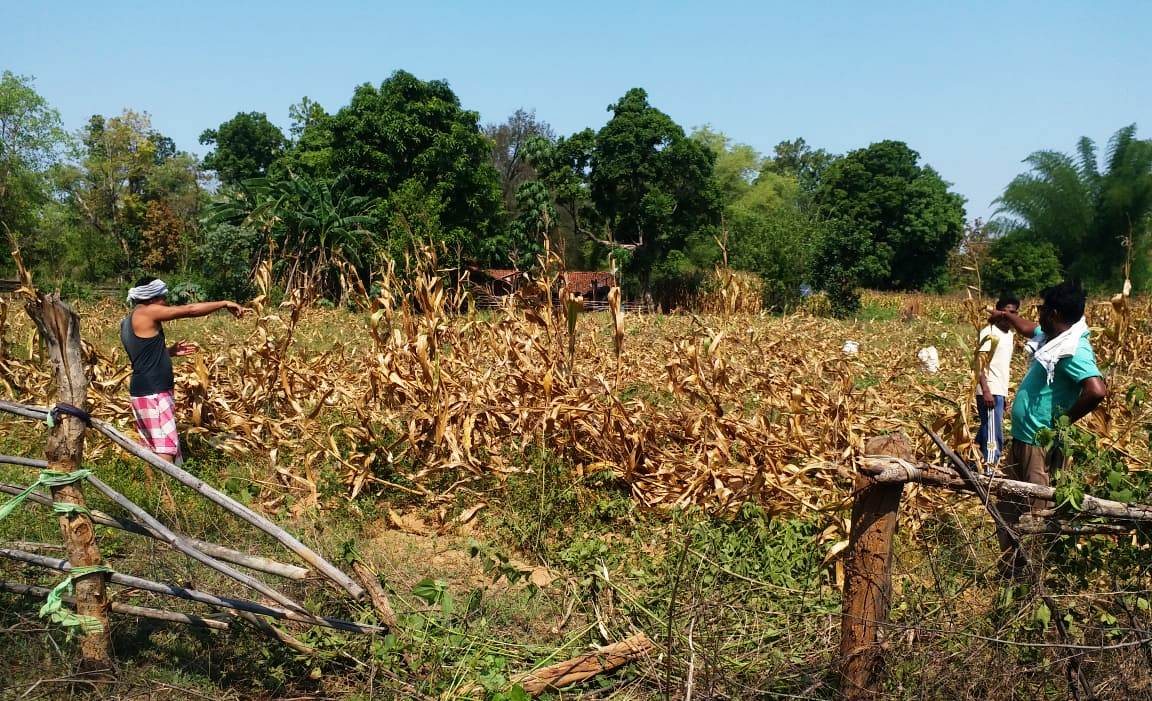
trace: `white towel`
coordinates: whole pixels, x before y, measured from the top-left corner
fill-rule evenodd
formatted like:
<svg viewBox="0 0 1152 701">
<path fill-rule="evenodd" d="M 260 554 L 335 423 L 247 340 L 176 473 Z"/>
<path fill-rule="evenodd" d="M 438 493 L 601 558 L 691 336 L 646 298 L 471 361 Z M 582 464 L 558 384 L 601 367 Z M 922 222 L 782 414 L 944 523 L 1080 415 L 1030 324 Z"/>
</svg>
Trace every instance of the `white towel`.
<svg viewBox="0 0 1152 701">
<path fill-rule="evenodd" d="M 1073 356 L 1077 349 L 1081 338 L 1090 331 L 1083 317 L 1067 330 L 1053 338 L 1049 339 L 1045 336 L 1038 339 L 1034 338 L 1026 343 L 1026 347 L 1033 355 L 1034 361 L 1039 363 L 1046 371 L 1048 384 L 1053 383 L 1055 370 L 1059 360 Z"/>
<path fill-rule="evenodd" d="M 159 279 L 155 279 L 150 283 L 146 285 L 131 288 L 128 293 L 127 300 L 129 304 L 139 301 L 144 301 L 168 295 L 168 287 L 165 282 Z"/>
</svg>

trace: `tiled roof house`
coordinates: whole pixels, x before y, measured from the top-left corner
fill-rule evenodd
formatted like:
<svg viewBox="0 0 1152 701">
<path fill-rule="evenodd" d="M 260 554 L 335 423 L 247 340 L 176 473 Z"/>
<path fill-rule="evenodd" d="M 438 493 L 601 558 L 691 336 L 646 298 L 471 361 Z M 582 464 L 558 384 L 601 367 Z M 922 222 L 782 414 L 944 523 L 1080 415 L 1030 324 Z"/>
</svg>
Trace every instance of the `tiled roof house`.
<svg viewBox="0 0 1152 701">
<path fill-rule="evenodd" d="M 615 286 L 616 282 L 613 274 L 609 272 L 593 272 L 571 271 L 562 274 L 564 287 L 571 293 L 586 296 L 597 295 L 595 296 L 606 295 L 606 289 Z"/>
</svg>

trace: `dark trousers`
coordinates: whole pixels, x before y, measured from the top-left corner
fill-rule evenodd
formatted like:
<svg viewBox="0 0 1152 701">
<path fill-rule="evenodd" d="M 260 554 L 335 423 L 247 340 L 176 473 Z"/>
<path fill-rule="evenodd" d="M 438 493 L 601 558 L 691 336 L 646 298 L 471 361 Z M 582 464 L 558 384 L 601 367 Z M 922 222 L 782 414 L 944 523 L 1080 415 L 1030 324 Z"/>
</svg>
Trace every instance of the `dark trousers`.
<svg viewBox="0 0 1152 701">
<path fill-rule="evenodd" d="M 1046 486 L 1050 485 L 1052 472 L 1062 466 L 1064 458 L 1060 450 L 1055 447 L 1049 450 L 1014 439 L 1010 444 L 1004 470 L 1008 479 Z M 997 508 L 1011 527 L 1016 525 L 1024 513 L 1030 512 L 1034 513 L 1055 506 L 1052 501 L 1041 499 L 1022 499 L 1002 498 L 997 501 Z M 1002 563 L 1013 572 L 1018 572 L 1022 564 L 1016 556 L 1007 533 L 998 528 L 997 536 L 1002 553 Z"/>
</svg>

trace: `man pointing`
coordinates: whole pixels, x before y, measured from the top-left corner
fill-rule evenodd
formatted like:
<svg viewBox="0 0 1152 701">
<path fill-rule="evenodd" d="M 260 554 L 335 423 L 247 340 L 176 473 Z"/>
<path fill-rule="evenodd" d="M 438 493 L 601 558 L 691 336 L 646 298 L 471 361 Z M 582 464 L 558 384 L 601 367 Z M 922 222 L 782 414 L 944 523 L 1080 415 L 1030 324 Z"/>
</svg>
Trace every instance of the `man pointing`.
<svg viewBox="0 0 1152 701">
<path fill-rule="evenodd" d="M 145 445 L 163 459 L 179 464 L 183 460 L 176 427 L 174 393 L 174 379 L 171 357 L 191 355 L 199 349 L 194 343 L 182 341 L 167 346 L 162 322 L 185 318 L 203 317 L 224 308 L 238 318 L 246 311 L 233 301 L 220 301 L 171 306 L 167 304 L 168 287 L 161 279 L 144 276 L 129 291 L 127 300 L 133 309 L 120 324 L 120 338 L 130 360 L 133 371 L 130 382 L 131 405 L 138 430 Z"/>
</svg>

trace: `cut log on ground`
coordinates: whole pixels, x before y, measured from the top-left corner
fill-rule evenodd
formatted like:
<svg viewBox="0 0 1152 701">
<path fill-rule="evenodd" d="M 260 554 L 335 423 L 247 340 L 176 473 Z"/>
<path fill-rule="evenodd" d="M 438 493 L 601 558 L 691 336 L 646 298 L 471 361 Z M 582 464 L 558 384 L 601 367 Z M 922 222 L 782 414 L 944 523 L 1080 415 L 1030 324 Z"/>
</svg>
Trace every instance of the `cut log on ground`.
<svg viewBox="0 0 1152 701">
<path fill-rule="evenodd" d="M 352 561 L 352 569 L 365 587 L 381 622 L 390 628 L 395 626 L 397 621 L 396 615 L 391 605 L 387 594 L 380 584 L 376 573 L 358 558 Z"/>
<path fill-rule="evenodd" d="M 546 691 L 558 689 L 585 681 L 600 674 L 612 671 L 646 656 L 656 645 L 642 632 L 623 641 L 598 648 L 590 652 L 579 655 L 569 660 L 513 677 L 511 682 L 520 686 L 533 697 L 538 696 Z"/>
</svg>

